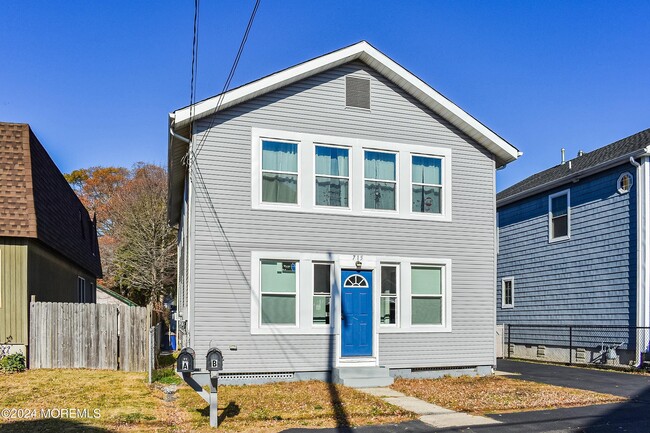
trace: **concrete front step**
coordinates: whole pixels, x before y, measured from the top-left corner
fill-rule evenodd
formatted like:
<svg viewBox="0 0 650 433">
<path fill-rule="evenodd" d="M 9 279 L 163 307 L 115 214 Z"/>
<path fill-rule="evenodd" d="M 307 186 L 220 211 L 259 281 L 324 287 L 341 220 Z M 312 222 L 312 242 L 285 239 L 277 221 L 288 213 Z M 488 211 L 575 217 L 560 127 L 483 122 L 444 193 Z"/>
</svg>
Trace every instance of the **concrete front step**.
<svg viewBox="0 0 650 433">
<path fill-rule="evenodd" d="M 379 387 L 388 386 L 393 383 L 393 378 L 390 376 L 389 369 L 382 367 L 340 367 L 333 370 L 333 379 L 334 383 L 338 383 L 347 386 L 356 388 Z"/>
</svg>

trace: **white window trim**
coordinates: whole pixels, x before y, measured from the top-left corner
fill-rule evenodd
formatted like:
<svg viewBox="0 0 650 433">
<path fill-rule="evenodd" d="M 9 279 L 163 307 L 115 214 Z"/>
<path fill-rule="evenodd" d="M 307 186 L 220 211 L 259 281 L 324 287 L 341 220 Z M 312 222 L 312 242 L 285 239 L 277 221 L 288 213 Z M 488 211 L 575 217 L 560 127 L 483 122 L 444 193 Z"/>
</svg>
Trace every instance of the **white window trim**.
<svg viewBox="0 0 650 433">
<path fill-rule="evenodd" d="M 419 145 L 315 134 L 302 133 L 253 127 L 251 133 L 251 205 L 253 209 L 291 212 L 367 216 L 403 219 L 452 222 L 452 149 L 425 145 Z M 298 204 L 291 204 L 262 202 L 261 197 L 262 178 L 261 173 L 261 139 L 298 143 Z M 345 147 L 349 149 L 349 207 L 315 206 L 315 145 Z M 364 153 L 365 149 L 397 153 L 397 172 L 396 211 L 386 210 L 365 209 L 364 176 Z M 431 214 L 412 212 L 411 193 L 411 183 L 405 180 L 410 178 L 412 154 L 442 158 L 443 210 L 442 214 Z M 312 182 L 311 186 L 303 183 L 308 181 Z"/>
<path fill-rule="evenodd" d="M 379 279 L 378 288 L 378 295 L 380 302 L 382 297 L 394 297 L 391 295 L 383 295 L 381 291 L 381 269 L 384 267 L 396 267 L 396 292 L 394 296 L 396 299 L 396 316 L 394 324 L 386 323 L 388 324 L 381 323 L 380 319 L 379 326 L 383 328 L 399 328 L 400 324 L 400 313 L 402 301 L 401 296 L 401 267 L 399 262 L 393 263 L 381 262 L 377 274 Z M 381 302 L 376 314 L 381 318 Z"/>
<path fill-rule="evenodd" d="M 314 209 L 323 210 L 335 209 L 340 210 L 351 210 L 351 204 L 353 201 L 353 195 L 351 179 L 352 177 L 352 150 L 350 146 L 334 145 L 325 143 L 313 142 L 313 175 L 312 187 L 313 189 L 313 205 Z M 316 202 L 316 177 L 323 177 L 343 179 L 348 179 L 348 206 L 334 206 L 318 205 Z M 317 145 L 319 147 L 327 147 L 341 149 L 346 149 L 348 152 L 348 176 L 320 175 L 316 173 L 316 160 L 315 153 Z"/>
<path fill-rule="evenodd" d="M 617 189 L 620 195 L 621 194 L 625 194 L 630 192 L 634 184 L 634 177 L 631 173 L 626 171 L 621 174 L 618 178 L 617 183 Z M 624 190 L 622 187 L 621 182 L 624 177 L 625 176 L 630 176 L 630 185 L 628 190 Z"/>
<path fill-rule="evenodd" d="M 297 252 L 253 251 L 251 255 L 251 335 L 268 334 L 340 334 L 340 277 L 342 269 L 355 269 L 356 259 L 351 255 L 305 253 Z M 385 256 L 364 256 L 362 269 L 373 271 L 373 327 L 376 345 L 378 334 L 389 333 L 446 333 L 452 331 L 452 260 L 441 258 L 420 258 Z M 298 261 L 299 265 L 297 280 L 298 284 L 296 296 L 297 314 L 297 325 L 261 325 L 260 305 L 261 299 L 260 282 L 260 260 L 273 260 Z M 443 300 L 442 325 L 411 325 L 411 265 L 436 266 L 443 267 Z M 333 272 L 330 309 L 330 325 L 313 325 L 313 266 L 314 262 L 333 262 Z M 382 264 L 399 266 L 399 297 L 397 325 L 380 325 L 379 317 L 380 299 L 380 268 Z"/>
<path fill-rule="evenodd" d="M 257 298 L 254 303 L 252 298 L 252 305 L 257 307 L 256 314 L 251 316 L 251 323 L 256 323 L 257 328 L 261 329 L 278 330 L 290 330 L 299 329 L 301 321 L 300 312 L 300 298 L 301 277 L 303 265 L 301 261 L 284 254 L 277 254 L 272 257 L 263 256 L 257 259 L 256 266 L 252 266 L 252 280 L 257 282 Z M 296 324 L 262 324 L 261 308 L 261 304 L 263 293 L 261 290 L 261 260 L 290 261 L 297 263 L 295 296 L 296 312 L 295 310 Z M 280 295 L 293 295 L 295 292 L 276 292 Z M 276 294 L 275 291 L 269 294 Z M 253 314 L 253 307 L 251 310 Z"/>
<path fill-rule="evenodd" d="M 362 151 L 363 159 L 363 192 L 362 196 L 363 200 L 363 210 L 367 211 L 383 213 L 396 214 L 400 214 L 400 169 L 399 171 L 400 163 L 400 154 L 396 151 L 389 151 L 387 150 L 364 147 Z M 366 181 L 393 183 L 395 184 L 395 209 L 376 209 L 366 208 L 365 197 L 365 189 Z M 395 155 L 395 181 L 388 180 L 369 178 L 366 176 L 365 169 L 365 160 L 366 152 L 371 152 L 391 154 Z"/>
<path fill-rule="evenodd" d="M 333 289 L 335 278 L 335 265 L 333 262 L 313 260 L 311 262 L 312 277 L 311 292 L 311 323 L 313 327 L 323 328 L 325 329 L 333 327 L 332 307 L 333 293 Z M 316 294 L 313 282 L 314 281 L 313 274 L 314 269 L 316 265 L 328 265 L 330 269 L 330 290 L 329 295 Z M 313 308 L 314 298 L 321 297 L 328 297 L 328 295 L 330 299 L 329 324 L 318 324 L 314 323 Z"/>
<path fill-rule="evenodd" d="M 501 301 L 502 299 L 501 308 L 504 309 L 513 309 L 515 305 L 515 286 L 514 277 L 510 276 L 511 277 L 506 277 L 502 278 L 501 291 Z M 505 299 L 505 288 L 506 282 L 511 282 L 511 288 L 512 294 L 511 296 L 512 300 L 512 304 L 506 304 Z"/>
<path fill-rule="evenodd" d="M 257 174 L 257 179 L 259 199 L 260 206 L 269 207 L 278 207 L 284 210 L 292 208 L 300 208 L 301 204 L 301 184 L 302 180 L 301 175 L 301 158 L 302 148 L 300 139 L 275 137 L 271 136 L 272 137 L 261 137 L 257 142 L 256 149 L 258 165 Z M 271 170 L 263 170 L 261 158 L 262 154 L 262 141 L 281 142 L 295 144 L 297 145 L 297 173 L 291 172 Z M 266 202 L 262 201 L 262 188 L 263 179 L 262 172 L 285 174 L 295 174 L 297 177 L 297 203 Z"/>
<path fill-rule="evenodd" d="M 416 267 L 441 268 L 442 277 L 441 282 L 443 286 L 440 295 L 434 294 L 417 294 L 415 295 L 411 293 L 408 299 L 410 310 L 412 307 L 412 302 L 413 298 L 430 298 L 434 299 L 439 298 L 441 299 L 441 324 L 437 325 L 427 324 L 412 324 L 412 315 L 409 319 L 410 326 L 415 329 L 424 327 L 425 328 L 445 326 L 447 310 L 445 303 L 445 301 L 448 284 L 446 275 L 448 271 L 448 267 L 443 264 L 422 263 L 424 262 L 417 262 L 411 262 L 408 270 L 409 276 L 409 280 L 411 279 L 412 267 Z M 409 288 L 411 289 L 411 283 L 409 283 Z"/>
<path fill-rule="evenodd" d="M 548 200 L 548 231 L 549 243 L 557 242 L 562 241 L 569 240 L 571 235 L 571 207 L 570 188 L 553 194 L 549 195 Z M 567 235 L 555 238 L 553 238 L 553 220 L 552 209 L 552 199 L 563 195 L 567 195 Z"/>
<path fill-rule="evenodd" d="M 426 215 L 431 217 L 435 217 L 438 215 L 444 215 L 447 207 L 451 205 L 447 203 L 447 195 L 445 189 L 446 188 L 445 181 L 445 172 L 446 170 L 445 157 L 431 154 L 410 153 L 408 162 L 410 170 L 409 175 L 410 182 L 409 195 L 411 202 L 409 209 L 410 213 L 416 215 Z M 437 214 L 432 214 L 421 212 L 414 212 L 412 208 L 413 196 L 413 184 L 424 186 L 431 186 L 440 187 L 441 193 L 441 213 Z M 412 177 L 413 167 L 413 156 L 418 156 L 428 158 L 438 159 L 441 160 L 441 178 L 442 184 L 426 184 L 414 182 Z"/>
</svg>

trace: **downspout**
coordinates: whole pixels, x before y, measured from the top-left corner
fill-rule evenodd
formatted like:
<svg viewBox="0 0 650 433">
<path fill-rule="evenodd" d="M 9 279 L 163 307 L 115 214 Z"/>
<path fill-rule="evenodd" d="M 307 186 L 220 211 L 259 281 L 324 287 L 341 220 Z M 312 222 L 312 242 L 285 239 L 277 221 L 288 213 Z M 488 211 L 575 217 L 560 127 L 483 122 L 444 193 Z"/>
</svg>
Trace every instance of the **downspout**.
<svg viewBox="0 0 650 433">
<path fill-rule="evenodd" d="M 648 285 L 648 273 L 646 252 L 648 244 L 646 239 L 648 235 L 647 220 L 646 198 L 648 186 L 646 180 L 647 175 L 646 169 L 642 169 L 642 164 L 639 163 L 631 156 L 628 162 L 636 168 L 637 176 L 637 240 L 636 244 L 637 264 L 637 284 L 636 327 L 644 327 L 648 325 L 648 312 L 646 307 L 648 299 L 648 295 L 647 291 Z M 646 329 L 641 330 L 637 328 L 635 335 L 636 339 L 635 350 L 636 367 L 642 367 L 642 354 L 646 348 L 648 338 Z"/>
</svg>

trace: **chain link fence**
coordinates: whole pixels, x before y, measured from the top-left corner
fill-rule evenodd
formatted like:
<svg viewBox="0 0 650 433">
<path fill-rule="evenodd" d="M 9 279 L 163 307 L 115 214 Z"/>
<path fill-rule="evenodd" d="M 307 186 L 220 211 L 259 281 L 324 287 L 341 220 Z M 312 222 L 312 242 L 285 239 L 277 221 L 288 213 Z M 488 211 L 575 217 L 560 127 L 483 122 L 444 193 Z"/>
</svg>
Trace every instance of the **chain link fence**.
<svg viewBox="0 0 650 433">
<path fill-rule="evenodd" d="M 646 327 L 595 325 L 548 325 L 526 324 L 504 324 L 504 357 L 571 364 L 596 364 L 637 366 L 646 361 L 650 334 L 650 328 Z"/>
</svg>

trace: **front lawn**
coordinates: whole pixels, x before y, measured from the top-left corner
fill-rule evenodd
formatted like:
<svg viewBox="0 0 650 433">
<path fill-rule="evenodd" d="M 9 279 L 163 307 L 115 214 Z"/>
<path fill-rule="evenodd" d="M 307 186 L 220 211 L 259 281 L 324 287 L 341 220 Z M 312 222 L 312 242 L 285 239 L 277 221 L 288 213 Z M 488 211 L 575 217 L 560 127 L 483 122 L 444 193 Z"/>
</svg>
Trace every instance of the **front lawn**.
<svg viewBox="0 0 650 433">
<path fill-rule="evenodd" d="M 315 381 L 244 386 L 224 386 L 219 388 L 220 429 L 224 431 L 274 432 L 293 427 L 328 427 L 396 423 L 415 419 L 415 415 L 376 398 L 347 387 Z M 195 392 L 185 386 L 179 390 L 179 405 L 192 413 L 192 430 L 207 428 L 209 424 L 209 407 Z"/>
<path fill-rule="evenodd" d="M 192 390 L 184 384 L 180 385 L 176 401 L 164 402 L 161 388 L 164 384 L 149 385 L 145 383 L 145 374 L 100 370 L 52 370 L 42 369 L 16 374 L 0 374 L 0 409 L 3 415 L 13 415 L 8 410 L 15 408 L 14 417 L 0 416 L 0 432 L 37 432 L 54 431 L 103 433 L 108 432 L 173 432 L 216 431 L 209 427 L 209 406 Z M 223 419 L 219 432 L 273 432 L 293 427 L 324 427 L 395 423 L 413 419 L 414 415 L 382 401 L 349 388 L 313 381 L 250 386 L 219 386 L 219 415 Z M 176 380 L 170 374 L 160 374 L 162 383 L 172 383 Z M 14 418 L 20 413 L 23 419 Z"/>
<path fill-rule="evenodd" d="M 456 378 L 446 377 L 439 379 L 397 379 L 391 388 L 403 393 L 449 409 L 476 414 L 537 410 L 590 405 L 624 401 L 624 398 L 612 395 L 507 378 L 500 376 L 472 377 L 465 376 Z"/>
</svg>

